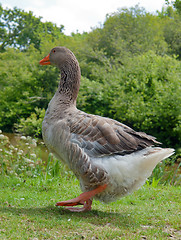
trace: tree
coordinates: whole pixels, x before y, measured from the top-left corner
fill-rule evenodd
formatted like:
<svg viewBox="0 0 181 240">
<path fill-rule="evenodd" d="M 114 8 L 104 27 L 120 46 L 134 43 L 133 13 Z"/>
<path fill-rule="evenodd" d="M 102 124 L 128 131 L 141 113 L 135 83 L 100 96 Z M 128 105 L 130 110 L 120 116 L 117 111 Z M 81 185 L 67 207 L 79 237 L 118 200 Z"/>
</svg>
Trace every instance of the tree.
<svg viewBox="0 0 181 240">
<path fill-rule="evenodd" d="M 173 5 L 179 14 L 181 15 L 181 0 L 175 0 L 173 3 Z"/>
<path fill-rule="evenodd" d="M 48 35 L 49 37 L 50 35 L 52 39 L 55 39 L 59 37 L 59 36 L 62 32 L 64 28 L 62 24 L 59 28 L 54 24 L 50 22 L 45 22 L 44 24 L 41 20 L 41 17 L 36 18 L 30 10 L 28 13 L 15 7 L 13 10 L 9 9 L 3 9 L 1 5 L 0 8 L 0 31 L 1 35 L 0 46 L 0 51 L 4 51 L 6 47 L 12 47 L 19 48 L 20 50 L 24 50 L 33 43 L 36 49 L 40 49 L 40 44 L 42 39 Z"/>
<path fill-rule="evenodd" d="M 34 112 L 36 107 L 41 108 L 46 108 L 50 100 L 54 93 L 58 83 L 57 78 L 58 72 L 56 68 L 43 68 L 39 65 L 39 61 L 41 58 L 39 51 L 32 46 L 25 52 L 21 52 L 12 48 L 9 48 L 4 52 L 0 54 L 0 87 L 1 91 L 0 104 L 0 128 L 8 132 L 12 131 L 13 124 L 18 122 L 21 117 L 27 118 L 32 112 Z"/>
<path fill-rule="evenodd" d="M 94 30 L 89 36 L 89 44 L 93 46 L 93 48 L 101 49 L 105 51 L 107 57 L 119 58 L 120 62 L 124 61 L 124 59 L 133 55 L 137 55 L 144 52 L 151 50 L 155 51 L 159 54 L 165 54 L 167 49 L 167 45 L 164 39 L 163 28 L 162 21 L 156 16 L 148 13 L 142 8 L 137 7 L 129 9 L 122 9 L 117 12 L 107 16 L 107 18 L 102 28 Z"/>
<path fill-rule="evenodd" d="M 140 131 L 145 131 L 157 137 L 159 141 L 163 142 L 166 145 L 179 146 L 181 139 L 181 123 L 180 119 L 181 113 L 181 62 L 169 56 L 157 56 L 153 51 L 137 56 L 133 57 L 125 67 L 124 70 L 117 71 L 118 77 L 120 78 L 118 92 L 114 88 L 114 93 L 116 97 L 112 96 L 114 100 L 111 107 L 114 115 L 113 117 L 131 126 Z"/>
</svg>

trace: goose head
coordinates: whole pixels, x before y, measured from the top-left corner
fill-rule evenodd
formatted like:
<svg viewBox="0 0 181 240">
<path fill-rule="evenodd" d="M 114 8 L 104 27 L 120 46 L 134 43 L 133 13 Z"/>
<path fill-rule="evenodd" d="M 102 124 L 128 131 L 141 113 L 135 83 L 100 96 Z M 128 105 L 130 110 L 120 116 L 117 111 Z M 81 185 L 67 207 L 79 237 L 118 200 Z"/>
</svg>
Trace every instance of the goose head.
<svg viewBox="0 0 181 240">
<path fill-rule="evenodd" d="M 72 65 L 73 62 L 77 62 L 77 60 L 73 53 L 68 49 L 65 47 L 54 47 L 47 56 L 40 61 L 40 65 L 51 65 L 49 64 L 55 65 L 59 68 L 61 69 L 63 66 L 67 66 Z"/>
</svg>

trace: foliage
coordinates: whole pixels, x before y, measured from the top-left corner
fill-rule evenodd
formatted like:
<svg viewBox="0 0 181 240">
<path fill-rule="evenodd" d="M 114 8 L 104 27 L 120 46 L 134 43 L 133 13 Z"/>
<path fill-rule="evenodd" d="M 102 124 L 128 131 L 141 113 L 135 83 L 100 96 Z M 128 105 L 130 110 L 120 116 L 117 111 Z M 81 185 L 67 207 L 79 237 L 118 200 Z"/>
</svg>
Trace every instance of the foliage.
<svg viewBox="0 0 181 240">
<path fill-rule="evenodd" d="M 0 174 L 6 176 L 23 176 L 25 175 L 31 177 L 29 176 L 33 176 L 35 177 L 39 175 L 44 168 L 42 164 L 42 169 L 39 167 L 42 162 L 41 158 L 37 156 L 38 152 L 37 144 L 37 140 L 30 137 L 26 138 L 27 137 L 22 137 L 20 142 L 16 145 L 12 145 L 10 142 L 8 137 L 2 134 L 0 136 L 0 150 L 0 156 L 1 154 L 0 161 Z"/>
<path fill-rule="evenodd" d="M 94 29 L 89 33 L 79 34 L 72 34 L 72 36 L 65 36 L 62 32 L 63 28 L 49 23 L 43 23 L 40 18 L 36 18 L 32 12 L 27 13 L 22 10 L 16 8 L 12 10 L 0 8 L 0 26 L 2 50 L 0 54 L 0 86 L 1 90 L 0 119 L 0 128 L 7 132 L 13 131 L 14 126 L 25 134 L 33 134 L 40 135 L 40 124 L 42 116 L 38 116 L 37 109 L 46 109 L 49 102 L 57 88 L 58 82 L 58 70 L 51 66 L 39 66 L 38 62 L 56 45 L 66 46 L 74 52 L 80 63 L 82 78 L 77 107 L 87 112 L 117 119 L 140 131 L 144 131 L 155 136 L 165 145 L 169 145 L 173 147 L 180 147 L 181 135 L 181 98 L 180 94 L 181 78 L 180 74 L 181 70 L 180 59 L 181 53 L 180 30 L 181 18 L 177 8 L 168 4 L 166 8 L 156 14 L 147 13 L 144 9 L 137 6 L 129 9 L 123 9 L 108 15 L 102 27 Z"/>
<path fill-rule="evenodd" d="M 155 169 L 154 169 L 151 177 L 147 180 L 147 185 L 149 186 L 156 187 L 159 185 L 157 184 L 172 185 L 181 185 L 181 162 L 179 162 L 180 157 L 179 153 L 178 155 L 171 158 L 172 159 L 162 161 L 161 163 L 157 165 Z M 178 158 L 178 162 L 177 160 Z"/>
<path fill-rule="evenodd" d="M 111 108 L 114 112 L 114 118 L 127 123 L 137 129 L 148 132 L 158 137 L 159 140 L 168 145 L 173 144 L 175 145 L 180 143 L 181 136 L 179 131 L 180 127 L 181 104 L 181 97 L 180 93 L 181 89 L 181 65 L 179 61 L 167 56 L 162 57 L 157 55 L 152 52 L 150 52 L 139 56 L 132 58 L 129 63 L 125 68 L 124 73 L 122 70 L 119 83 L 121 86 L 121 94 L 116 98 L 113 97 L 114 101 Z M 118 95 L 118 91 L 114 93 Z M 177 128 L 178 124 L 179 128 Z"/>
<path fill-rule="evenodd" d="M 58 27 L 54 24 L 50 22 L 45 22 L 44 24 L 41 20 L 41 17 L 36 18 L 30 10 L 28 13 L 15 7 L 14 9 L 3 9 L 1 5 L 0 6 L 0 26 L 1 40 L 0 51 L 4 51 L 6 47 L 14 47 L 23 50 L 28 49 L 26 48 L 32 44 L 38 49 L 40 48 L 41 39 L 44 37 L 49 37 L 50 35 L 52 39 L 56 39 L 59 36 L 63 29 L 63 26 Z"/>
<path fill-rule="evenodd" d="M 174 1 L 173 5 L 181 16 L 181 0 L 175 0 L 175 3 Z"/>
<path fill-rule="evenodd" d="M 179 59 L 180 61 L 181 57 L 181 31 L 180 27 L 181 23 L 181 16 L 177 15 L 165 22 L 164 31 L 164 36 L 167 43 L 169 47 L 168 52 L 170 54 L 175 54 Z"/>
<path fill-rule="evenodd" d="M 19 123 L 17 124 L 15 124 L 16 131 L 21 134 L 26 133 L 26 135 L 38 137 L 42 136 L 41 135 L 42 123 L 45 113 L 45 109 L 41 109 L 36 107 L 35 110 L 35 112 L 32 112 L 30 116 L 25 119 L 26 118 L 21 118 Z"/>
<path fill-rule="evenodd" d="M 46 181 L 46 180 L 51 179 L 55 177 L 60 177 L 60 173 L 64 178 L 73 178 L 73 173 L 66 169 L 66 166 L 62 165 L 59 160 L 54 157 L 53 154 L 49 153 L 44 145 L 44 143 L 39 141 L 35 138 L 28 136 L 27 137 L 18 135 L 14 140 L 13 145 L 9 137 L 1 133 L 0 134 L 0 175 L 13 177 L 13 176 L 25 178 L 27 177 L 34 178 L 39 178 Z"/>
<path fill-rule="evenodd" d="M 3 130 L 9 132 L 13 125 L 18 122 L 21 117 L 28 117 L 34 110 L 37 107 L 45 108 L 52 96 L 52 92 L 55 91 L 57 84 L 57 69 L 47 69 L 43 72 L 38 64 L 40 59 L 40 54 L 32 45 L 27 52 L 23 53 L 18 50 L 13 49 L 9 48 L 6 52 L 0 54 L 0 74 L 1 100 L 0 109 L 0 128 L 3 128 Z M 53 81 L 49 81 L 50 78 Z"/>
<path fill-rule="evenodd" d="M 92 43 L 97 45 L 97 47 L 105 50 L 107 56 L 117 58 L 123 61 L 125 57 L 140 54 L 149 50 L 153 50 L 160 54 L 164 54 L 166 50 L 167 45 L 164 39 L 162 28 L 162 22 L 158 17 L 145 12 L 145 10 L 137 6 L 134 8 L 126 9 L 122 9 L 117 12 L 107 16 L 103 29 L 99 29 L 99 38 L 97 42 L 92 39 L 97 35 L 97 30 L 93 31 L 90 35 L 90 39 Z"/>
</svg>

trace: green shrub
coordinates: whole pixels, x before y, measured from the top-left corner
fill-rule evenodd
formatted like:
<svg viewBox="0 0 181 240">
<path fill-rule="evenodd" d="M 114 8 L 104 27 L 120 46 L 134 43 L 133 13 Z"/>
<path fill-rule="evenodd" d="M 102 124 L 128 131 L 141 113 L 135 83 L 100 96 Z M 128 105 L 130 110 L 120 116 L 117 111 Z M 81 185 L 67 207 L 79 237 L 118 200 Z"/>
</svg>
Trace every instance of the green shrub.
<svg viewBox="0 0 181 240">
<path fill-rule="evenodd" d="M 137 130 L 146 132 L 155 136 L 167 146 L 171 146 L 180 147 L 181 131 L 181 89 L 181 63 L 175 59 L 168 56 L 159 56 L 152 52 L 149 52 L 142 55 L 132 58 L 128 64 L 124 67 L 123 71 L 118 71 L 118 75 L 119 81 L 116 79 L 119 88 L 113 92 L 111 109 L 113 114 L 113 117 L 133 127 Z M 112 84 L 111 83 L 109 89 L 110 89 Z M 113 82 L 115 80 L 111 78 Z"/>
<path fill-rule="evenodd" d="M 45 113 L 45 109 L 43 109 L 35 108 L 35 112 L 31 113 L 31 115 L 27 118 L 21 118 L 19 123 L 17 124 L 15 124 L 16 131 L 19 133 L 30 136 L 39 137 L 41 136 L 42 130 L 42 123 Z"/>
<path fill-rule="evenodd" d="M 4 132 L 11 132 L 13 127 L 14 123 L 18 123 L 20 118 L 25 118 L 29 117 L 36 107 L 41 108 L 46 108 L 57 86 L 58 70 L 55 68 L 51 67 L 51 70 L 49 67 L 45 68 L 39 65 L 39 61 L 42 57 L 38 51 L 32 46 L 30 46 L 29 50 L 25 53 L 18 50 L 8 48 L 6 52 L 0 53 L 0 86 L 1 90 L 0 105 L 0 129 L 3 129 Z"/>
</svg>

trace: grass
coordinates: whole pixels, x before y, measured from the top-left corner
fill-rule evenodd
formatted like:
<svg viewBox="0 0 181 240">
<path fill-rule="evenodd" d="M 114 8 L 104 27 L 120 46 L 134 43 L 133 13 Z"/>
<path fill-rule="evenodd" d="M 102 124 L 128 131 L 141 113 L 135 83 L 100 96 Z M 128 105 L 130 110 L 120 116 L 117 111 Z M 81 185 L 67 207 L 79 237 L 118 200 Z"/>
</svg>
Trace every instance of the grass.
<svg viewBox="0 0 181 240">
<path fill-rule="evenodd" d="M 77 180 L 74 178 L 69 179 L 55 178 L 47 180 L 43 180 L 38 178 L 33 178 L 1 177 L 0 182 L 0 238 L 3 239 L 92 239 L 181 239 L 181 227 L 180 223 L 181 217 L 181 200 L 180 202 L 181 187 L 169 186 L 158 186 L 155 188 L 146 185 L 131 195 L 111 204 L 103 204 L 96 201 L 93 202 L 93 211 L 85 213 L 71 213 L 60 207 L 55 207 L 55 203 L 60 200 L 66 200 L 77 196 L 80 192 Z"/>
<path fill-rule="evenodd" d="M 17 145 L 12 145 L 7 137 L 2 134 L 0 136 L 0 239 L 30 239 L 34 240 L 45 239 L 137 239 L 181 239 L 181 204 L 180 167 L 178 162 L 176 168 L 165 175 L 164 171 L 168 164 L 159 165 L 149 181 L 142 188 L 131 195 L 113 203 L 105 204 L 95 201 L 93 203 L 92 211 L 85 213 L 71 213 L 60 207 L 55 207 L 56 201 L 66 200 L 76 197 L 81 193 L 78 182 L 72 173 L 65 168 L 62 164 L 50 155 L 46 161 L 42 160 L 41 152 L 37 147 L 37 141 L 31 138 L 21 138 Z"/>
</svg>

